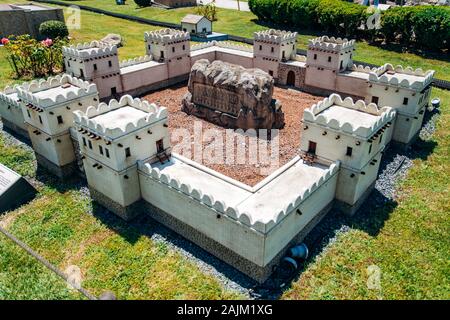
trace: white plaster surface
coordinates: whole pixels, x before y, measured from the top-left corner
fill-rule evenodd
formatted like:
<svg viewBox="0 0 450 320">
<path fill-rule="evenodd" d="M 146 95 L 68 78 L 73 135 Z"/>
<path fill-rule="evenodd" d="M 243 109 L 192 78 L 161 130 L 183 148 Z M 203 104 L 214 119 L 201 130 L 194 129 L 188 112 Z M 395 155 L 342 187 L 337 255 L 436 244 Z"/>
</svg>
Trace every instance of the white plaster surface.
<svg viewBox="0 0 450 320">
<path fill-rule="evenodd" d="M 335 119 L 342 123 L 347 122 L 351 124 L 355 127 L 359 126 L 368 127 L 372 127 L 380 118 L 380 117 L 356 110 L 347 108 L 341 106 L 333 105 L 318 114 L 324 115 L 327 119 Z"/>
<path fill-rule="evenodd" d="M 193 188 L 206 191 L 217 200 L 223 201 L 230 206 L 234 206 L 243 201 L 253 193 L 247 191 L 199 169 L 192 166 L 174 157 L 172 157 L 170 161 L 163 164 L 159 163 L 152 164 L 152 167 L 158 168 L 161 172 L 179 180 L 188 183 Z"/>
<path fill-rule="evenodd" d="M 35 96 L 41 99 L 45 99 L 49 98 L 50 99 L 55 100 L 57 96 L 63 94 L 65 97 L 70 92 L 77 96 L 79 87 L 74 85 L 70 84 L 70 86 L 66 87 L 59 86 L 36 92 L 33 93 Z"/>
<path fill-rule="evenodd" d="M 123 74 L 131 73 L 137 71 L 146 70 L 144 69 L 150 68 L 156 66 L 162 65 L 165 63 L 161 63 L 154 61 L 149 61 L 142 63 L 128 66 L 120 68 L 120 73 Z"/>
<path fill-rule="evenodd" d="M 220 46 L 212 46 L 210 47 L 209 47 L 197 50 L 191 52 L 191 57 L 193 57 L 204 54 L 217 51 L 231 54 L 244 57 L 253 58 L 253 54 L 252 52 L 248 52 L 235 49 L 219 47 Z"/>
<path fill-rule="evenodd" d="M 106 128 L 111 129 L 120 128 L 125 131 L 127 124 L 131 122 L 136 122 L 141 119 L 146 117 L 149 114 L 147 113 L 132 107 L 128 106 L 124 106 L 124 107 L 102 114 L 92 118 L 96 123 L 101 125 Z"/>
<path fill-rule="evenodd" d="M 153 168 L 158 168 L 162 174 L 167 174 L 170 178 L 187 183 L 194 189 L 205 191 L 216 200 L 223 201 L 227 206 L 236 207 L 239 212 L 244 212 L 250 217 L 251 221 L 259 221 L 263 223 L 267 223 L 272 220 L 276 221 L 277 217 L 281 211 L 285 210 L 288 204 L 295 201 L 299 195 L 308 189 L 321 178 L 329 167 L 320 164 L 308 165 L 303 162 L 303 160 L 298 160 L 295 164 L 272 180 L 257 191 L 253 192 L 231 183 L 191 165 L 179 159 L 172 157 L 171 161 L 164 164 L 158 163 L 152 164 Z"/>
<path fill-rule="evenodd" d="M 288 204 L 294 201 L 302 193 L 310 187 L 323 176 L 328 167 L 323 165 L 315 164 L 311 166 L 306 164 L 301 159 L 298 162 L 262 188 L 245 201 L 241 203 L 237 206 L 239 212 L 245 212 L 251 216 L 252 221 L 260 221 L 266 223 L 272 220 L 276 220 L 278 214 L 285 209 Z"/>
</svg>

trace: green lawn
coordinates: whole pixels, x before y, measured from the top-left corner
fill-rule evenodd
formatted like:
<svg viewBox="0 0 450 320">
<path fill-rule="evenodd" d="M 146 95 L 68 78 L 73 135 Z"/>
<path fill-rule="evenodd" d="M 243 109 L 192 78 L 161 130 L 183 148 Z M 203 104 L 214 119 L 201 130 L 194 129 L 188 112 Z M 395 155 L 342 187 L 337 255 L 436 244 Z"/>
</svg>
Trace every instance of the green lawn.
<svg viewBox="0 0 450 320">
<path fill-rule="evenodd" d="M 450 92 L 434 88 L 432 96 L 439 96 L 442 101 L 442 112 L 435 135 L 429 143 L 436 143 L 436 147 L 427 159 L 418 159 L 401 186 L 401 194 L 396 208 L 388 207 L 378 211 L 373 219 L 364 220 L 364 215 L 349 220 L 350 231 L 341 235 L 314 260 L 310 262 L 302 274 L 283 295 L 284 299 L 318 298 L 322 299 L 433 298 L 450 299 L 449 236 L 450 224 L 447 214 L 449 210 L 449 136 Z M 36 199 L 16 210 L 0 216 L 1 224 L 62 270 L 71 265 L 79 265 L 83 274 L 83 286 L 96 296 L 110 289 L 121 299 L 178 299 L 182 298 L 203 299 L 233 299 L 241 296 L 225 289 L 216 279 L 200 270 L 198 266 L 163 243 L 151 239 L 143 230 L 152 230 L 148 220 L 142 220 L 142 228 L 125 223 L 111 215 L 105 214 L 94 205 L 79 185 L 63 187 L 47 176 L 39 175 L 39 193 Z M 81 298 L 67 289 L 64 283 L 0 235 L 0 298 L 26 299 Z M 98 39 L 110 32 L 121 32 L 125 37 L 125 46 L 119 50 L 122 59 L 144 54 L 143 33 L 149 26 L 95 14 L 82 12 L 82 30 L 70 32 L 74 42 Z M 29 149 L 11 144 L 4 133 L 0 131 L 0 162 L 28 177 L 36 178 L 33 153 Z M 366 289 L 367 267 L 376 264 L 382 271 L 381 292 Z M 14 82 L 8 75 L 8 65 L 0 48 L 0 84 L 5 85 Z M 379 234 L 372 234 L 361 227 L 372 223 L 380 225 Z M 385 58 L 375 48 L 369 62 Z M 448 70 L 448 64 L 432 59 L 428 63 L 440 65 Z M 417 66 L 421 66 L 421 58 L 415 56 Z M 141 14 L 156 8 L 140 9 Z M 387 52 L 401 59 L 403 55 Z"/>
</svg>

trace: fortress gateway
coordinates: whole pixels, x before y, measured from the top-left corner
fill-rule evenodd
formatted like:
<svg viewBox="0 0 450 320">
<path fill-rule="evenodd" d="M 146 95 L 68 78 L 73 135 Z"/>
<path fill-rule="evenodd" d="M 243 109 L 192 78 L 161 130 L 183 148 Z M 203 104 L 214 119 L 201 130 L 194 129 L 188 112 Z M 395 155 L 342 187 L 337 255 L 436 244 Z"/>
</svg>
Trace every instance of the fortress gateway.
<svg viewBox="0 0 450 320">
<path fill-rule="evenodd" d="M 116 47 L 94 42 L 64 48 L 66 74 L 5 89 L 0 95 L 0 112 L 4 127 L 30 138 L 39 164 L 61 178 L 72 175 L 75 170 L 83 170 L 93 199 L 126 220 L 144 212 L 258 281 L 263 282 L 290 247 L 300 241 L 334 205 L 350 215 L 356 212 L 373 188 L 378 172 L 383 151 L 390 142 L 406 145 L 411 144 L 418 135 L 429 98 L 433 72 L 387 65 L 372 69 L 353 65 L 354 40 L 323 37 L 310 40 L 307 56 L 296 55 L 296 33 L 271 30 L 256 33 L 253 48 L 215 41 L 190 47 L 189 33 L 167 29 L 145 34 L 147 56 L 119 63 Z M 271 75 L 278 84 L 293 86 L 301 90 L 326 96 L 323 100 L 305 110 L 301 123 L 300 148 L 297 156 L 253 187 L 230 178 L 173 152 L 169 137 L 170 116 L 166 108 L 131 97 L 187 80 L 193 64 L 200 59 L 218 60 L 248 68 L 259 68 Z M 98 100 L 115 96 L 106 104 Z"/>
</svg>

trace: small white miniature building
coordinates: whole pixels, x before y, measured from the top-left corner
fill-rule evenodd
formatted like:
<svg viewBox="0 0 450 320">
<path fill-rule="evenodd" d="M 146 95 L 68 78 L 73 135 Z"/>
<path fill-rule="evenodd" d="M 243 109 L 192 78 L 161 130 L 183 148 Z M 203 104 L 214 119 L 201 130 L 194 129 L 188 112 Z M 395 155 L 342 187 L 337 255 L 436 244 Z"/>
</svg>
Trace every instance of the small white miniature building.
<svg viewBox="0 0 450 320">
<path fill-rule="evenodd" d="M 349 214 L 355 213 L 372 189 L 377 178 L 382 152 L 391 139 L 393 121 L 395 121 L 395 111 L 389 107 L 378 108 L 374 103 L 366 104 L 361 100 L 354 102 L 350 97 L 343 100 L 336 93 L 331 96 L 305 110 L 303 116 L 303 128 L 300 148 L 305 157 L 315 161 L 327 163 L 339 160 L 341 164 L 341 168 L 336 189 L 336 198 L 342 210 Z"/>
<path fill-rule="evenodd" d="M 11 87 L 6 87 L 3 92 L 0 92 L 0 115 L 2 119 L 3 127 L 8 129 L 28 139 L 28 132 L 26 124 L 24 120 L 22 109 L 19 98 L 17 94 L 17 89 L 18 85 Z"/>
<path fill-rule="evenodd" d="M 191 14 L 187 14 L 181 21 L 181 27 L 184 32 L 187 32 L 191 34 L 191 35 L 210 34 L 212 33 L 212 23 L 209 19 L 204 16 Z"/>
<path fill-rule="evenodd" d="M 138 99 L 134 99 L 128 95 L 124 95 L 119 101 L 112 99 L 108 104 L 102 103 L 95 107 L 89 107 L 86 112 L 80 111 L 74 112 L 75 119 L 74 125 L 78 133 L 78 139 L 80 147 L 80 151 L 84 157 L 83 162 L 86 176 L 92 197 L 101 204 L 112 210 L 116 214 L 127 220 L 132 218 L 136 211 L 131 208 L 141 197 L 137 169 L 137 162 L 146 160 L 150 162 L 159 161 L 163 162 L 169 159 L 171 149 L 167 121 L 167 109 Z"/>
<path fill-rule="evenodd" d="M 63 75 L 39 81 L 34 81 L 17 87 L 17 94 L 21 102 L 24 119 L 27 124 L 28 132 L 39 164 L 54 174 L 62 178 L 71 176 L 76 168 L 76 157 L 69 129 L 73 126 L 73 110 L 85 110 L 90 106 L 98 104 L 99 97 L 96 85 L 67 75 Z"/>
<path fill-rule="evenodd" d="M 119 62 L 117 54 L 117 47 L 114 45 L 110 45 L 96 41 L 89 43 L 79 44 L 75 46 L 63 47 L 63 52 L 65 64 L 66 72 L 71 75 L 84 80 L 96 83 L 100 97 L 114 96 L 123 91 L 121 82 Z"/>
<path fill-rule="evenodd" d="M 296 58 L 297 34 L 298 33 L 271 29 L 254 33 L 254 67 L 259 68 L 267 72 L 276 79 L 278 76 L 278 69 L 280 61 L 287 61 Z"/>
</svg>

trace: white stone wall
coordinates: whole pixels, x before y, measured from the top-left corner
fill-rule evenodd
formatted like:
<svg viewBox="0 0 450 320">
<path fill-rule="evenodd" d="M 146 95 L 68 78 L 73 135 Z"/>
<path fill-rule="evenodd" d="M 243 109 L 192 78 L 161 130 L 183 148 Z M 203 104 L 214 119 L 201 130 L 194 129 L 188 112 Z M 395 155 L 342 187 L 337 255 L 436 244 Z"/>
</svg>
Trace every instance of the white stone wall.
<svg viewBox="0 0 450 320">
<path fill-rule="evenodd" d="M 123 90 L 126 92 L 133 90 L 137 88 L 143 87 L 157 83 L 168 79 L 168 67 L 167 63 L 163 63 L 150 67 L 152 68 L 145 68 L 139 69 L 133 72 L 128 72 L 121 75 L 123 86 Z"/>
</svg>

